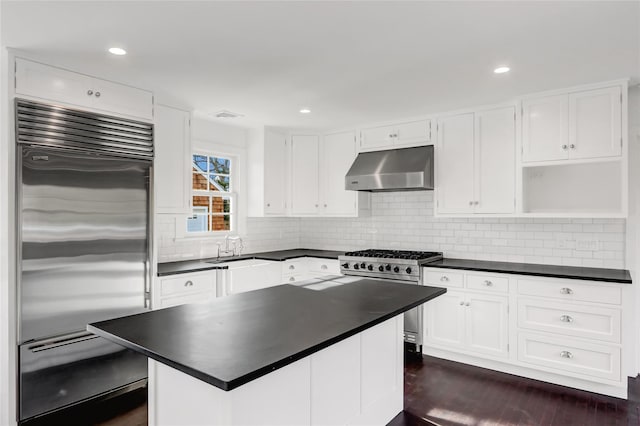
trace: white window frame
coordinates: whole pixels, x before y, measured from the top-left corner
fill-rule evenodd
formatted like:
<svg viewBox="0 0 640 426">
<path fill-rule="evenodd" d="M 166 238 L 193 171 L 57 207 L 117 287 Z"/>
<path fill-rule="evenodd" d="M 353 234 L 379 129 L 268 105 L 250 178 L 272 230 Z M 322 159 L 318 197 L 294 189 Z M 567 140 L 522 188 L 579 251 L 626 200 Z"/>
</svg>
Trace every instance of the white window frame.
<svg viewBox="0 0 640 426">
<path fill-rule="evenodd" d="M 238 194 L 239 175 L 238 170 L 240 163 L 239 156 L 234 154 L 216 150 L 211 148 L 200 148 L 196 146 L 192 148 L 190 156 L 191 163 L 194 155 L 200 155 L 210 157 L 226 158 L 230 160 L 230 172 L 229 176 L 231 192 L 220 192 L 220 197 L 229 198 L 231 203 L 231 208 L 229 214 L 231 222 L 230 230 L 189 232 L 188 229 L 188 219 L 191 215 L 185 218 L 183 226 L 184 237 L 189 238 L 217 237 L 236 234 L 238 233 L 239 225 Z M 199 191 L 193 189 L 193 177 L 194 173 L 191 166 L 189 170 L 190 174 L 190 199 L 194 196 L 201 195 L 210 197 L 214 195 L 214 191 Z"/>
</svg>

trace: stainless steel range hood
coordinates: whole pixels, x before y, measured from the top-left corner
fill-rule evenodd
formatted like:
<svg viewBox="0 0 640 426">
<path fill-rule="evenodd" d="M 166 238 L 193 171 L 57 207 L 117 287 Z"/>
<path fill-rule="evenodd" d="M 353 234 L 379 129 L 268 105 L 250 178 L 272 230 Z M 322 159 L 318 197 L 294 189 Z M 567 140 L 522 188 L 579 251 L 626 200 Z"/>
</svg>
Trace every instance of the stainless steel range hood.
<svg viewBox="0 0 640 426">
<path fill-rule="evenodd" d="M 376 192 L 381 191 L 420 190 L 434 190 L 434 151 L 433 146 L 423 146 L 421 147 L 398 149 L 359 153 L 346 175 L 345 186 L 347 190 L 366 191 Z"/>
</svg>

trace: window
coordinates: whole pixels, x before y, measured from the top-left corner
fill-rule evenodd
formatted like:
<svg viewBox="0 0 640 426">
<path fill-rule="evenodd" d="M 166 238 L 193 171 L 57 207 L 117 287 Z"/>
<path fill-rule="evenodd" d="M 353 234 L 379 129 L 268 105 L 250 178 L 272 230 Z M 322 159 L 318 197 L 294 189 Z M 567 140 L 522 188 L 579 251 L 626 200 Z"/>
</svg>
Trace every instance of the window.
<svg viewBox="0 0 640 426">
<path fill-rule="evenodd" d="M 234 181 L 232 171 L 234 166 L 231 158 L 200 154 L 193 154 L 192 159 L 192 216 L 187 219 L 187 233 L 228 232 L 234 230 L 234 214 L 235 194 L 233 190 Z"/>
</svg>

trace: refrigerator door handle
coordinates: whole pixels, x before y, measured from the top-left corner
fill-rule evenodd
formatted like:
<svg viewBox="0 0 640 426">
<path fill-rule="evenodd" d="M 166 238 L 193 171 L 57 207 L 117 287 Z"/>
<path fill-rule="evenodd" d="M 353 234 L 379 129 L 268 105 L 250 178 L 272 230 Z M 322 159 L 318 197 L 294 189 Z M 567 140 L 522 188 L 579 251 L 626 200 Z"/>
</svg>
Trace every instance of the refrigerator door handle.
<svg viewBox="0 0 640 426">
<path fill-rule="evenodd" d="M 81 332 L 56 338 L 44 340 L 28 346 L 28 349 L 33 353 L 41 352 L 59 347 L 97 338 L 100 337 L 88 332 Z"/>
</svg>

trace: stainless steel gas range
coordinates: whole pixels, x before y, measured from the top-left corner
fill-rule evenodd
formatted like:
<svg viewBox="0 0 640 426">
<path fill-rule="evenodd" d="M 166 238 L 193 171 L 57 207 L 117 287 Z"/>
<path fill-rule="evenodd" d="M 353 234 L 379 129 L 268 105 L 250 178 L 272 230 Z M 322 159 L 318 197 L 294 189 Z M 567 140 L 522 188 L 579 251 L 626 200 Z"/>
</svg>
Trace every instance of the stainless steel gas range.
<svg viewBox="0 0 640 426">
<path fill-rule="evenodd" d="M 443 259 L 442 252 L 437 252 L 368 249 L 359 251 L 348 252 L 339 257 L 341 274 L 394 281 L 406 284 L 422 285 L 422 265 L 438 260 Z M 419 351 L 422 344 L 423 328 L 422 308 L 415 308 L 405 313 L 405 325 L 404 334 L 405 342 L 416 345 L 416 351 Z"/>
</svg>

